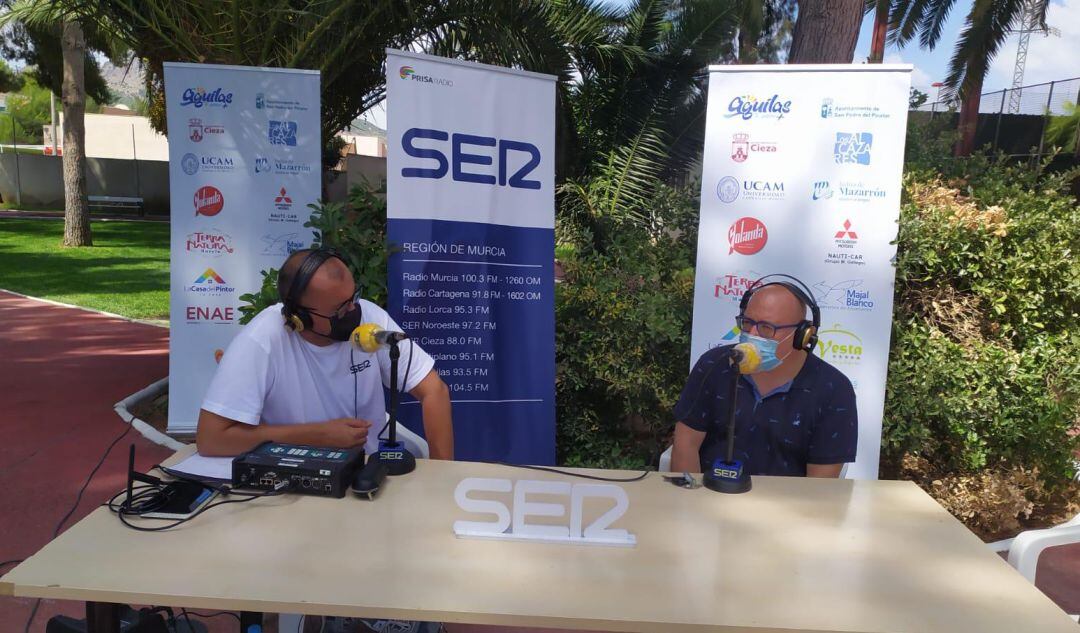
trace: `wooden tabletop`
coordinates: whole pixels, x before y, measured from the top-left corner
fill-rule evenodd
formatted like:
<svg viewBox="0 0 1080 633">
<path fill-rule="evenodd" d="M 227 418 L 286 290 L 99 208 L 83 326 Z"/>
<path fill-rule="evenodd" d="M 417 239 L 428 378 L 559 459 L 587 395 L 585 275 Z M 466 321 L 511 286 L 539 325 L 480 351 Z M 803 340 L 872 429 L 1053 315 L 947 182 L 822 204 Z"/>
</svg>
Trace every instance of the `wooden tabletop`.
<svg viewBox="0 0 1080 633">
<path fill-rule="evenodd" d="M 621 631 L 719 631 L 1002 632 L 1077 633 L 1077 625 L 912 482 L 755 477 L 751 493 L 732 495 L 673 487 L 654 472 L 641 482 L 621 484 L 629 495 L 630 509 L 612 528 L 626 528 L 638 538 L 636 548 L 617 548 L 455 538 L 451 526 L 456 519 L 486 520 L 458 510 L 453 489 L 465 477 L 574 480 L 564 476 L 495 465 L 419 460 L 416 472 L 389 481 L 377 501 L 286 496 L 215 508 L 171 532 L 143 533 L 126 529 L 105 507 L 95 511 L 0 580 L 0 595 L 241 610 Z M 586 506 L 586 519 L 608 508 Z M 510 505 L 511 493 L 490 495 Z M 632 474 L 613 471 L 582 471 L 617 476 Z"/>
</svg>

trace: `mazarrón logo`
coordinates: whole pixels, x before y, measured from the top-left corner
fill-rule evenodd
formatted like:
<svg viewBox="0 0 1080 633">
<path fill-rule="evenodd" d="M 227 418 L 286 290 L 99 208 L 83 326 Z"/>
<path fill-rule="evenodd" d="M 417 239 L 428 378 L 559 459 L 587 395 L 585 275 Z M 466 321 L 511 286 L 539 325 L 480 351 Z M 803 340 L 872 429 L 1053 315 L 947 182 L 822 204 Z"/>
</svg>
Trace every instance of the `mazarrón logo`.
<svg viewBox="0 0 1080 633">
<path fill-rule="evenodd" d="M 761 251 L 764 247 L 768 238 L 767 230 L 764 224 L 756 218 L 750 217 L 743 217 L 736 220 L 728 229 L 729 255 L 735 252 L 744 255 L 752 255 Z"/>
<path fill-rule="evenodd" d="M 197 324 L 208 323 L 220 325 L 227 325 L 236 322 L 236 309 L 233 307 L 215 306 L 186 306 L 186 321 L 190 324 Z"/>
<path fill-rule="evenodd" d="M 851 133 L 837 132 L 834 147 L 834 159 L 837 164 L 855 164 L 867 166 L 871 165 L 871 153 L 873 141 L 873 134 L 865 132 L 855 132 Z"/>
<path fill-rule="evenodd" d="M 221 88 L 219 88 L 209 91 L 202 87 L 188 88 L 184 90 L 180 103 L 181 107 L 192 106 L 198 109 L 204 107 L 212 107 L 227 108 L 232 102 L 234 93 L 226 92 Z"/>
<path fill-rule="evenodd" d="M 299 232 L 291 232 L 283 234 L 269 234 L 265 235 L 261 238 L 266 246 L 261 253 L 264 255 L 286 256 L 298 250 L 304 249 L 307 245 L 303 241 L 299 239 Z"/>
<path fill-rule="evenodd" d="M 736 178 L 729 176 L 722 177 L 717 185 L 716 190 L 717 195 L 721 202 L 726 203 L 734 202 L 739 197 L 740 183 Z"/>
<path fill-rule="evenodd" d="M 216 188 L 212 186 L 202 186 L 194 193 L 194 198 L 195 216 L 202 215 L 208 217 L 215 216 L 223 210 L 224 200 L 222 193 Z"/>
<path fill-rule="evenodd" d="M 854 366 L 861 363 L 864 352 L 863 342 L 857 334 L 844 328 L 839 324 L 835 324 L 829 329 L 822 330 L 818 332 L 819 341 L 814 351 L 819 357 L 833 365 L 841 365 Z"/>
<path fill-rule="evenodd" d="M 265 157 L 257 157 L 254 162 L 254 173 L 259 174 L 292 175 L 299 174 L 309 174 L 313 171 L 311 164 L 288 159 L 273 159 Z"/>
<path fill-rule="evenodd" d="M 832 198 L 834 193 L 828 181 L 819 181 L 814 183 L 811 198 L 814 201 L 824 200 Z"/>
<path fill-rule="evenodd" d="M 777 93 L 766 99 L 760 99 L 753 95 L 736 96 L 728 104 L 728 114 L 724 114 L 725 118 L 739 117 L 746 121 L 755 117 L 769 119 L 781 119 L 791 111 L 791 101 L 782 99 Z"/>
<path fill-rule="evenodd" d="M 199 159 L 194 153 L 186 153 L 181 160 L 181 165 L 183 172 L 189 175 L 193 175 L 199 171 Z"/>
<path fill-rule="evenodd" d="M 837 193 L 836 200 L 842 202 L 868 202 L 886 199 L 887 193 L 884 188 L 866 184 L 860 181 L 842 181 L 834 188 L 829 181 L 818 181 L 813 183 L 811 197 L 812 201 L 817 201 L 831 199 Z"/>
<path fill-rule="evenodd" d="M 754 271 L 736 271 L 735 273 L 727 274 L 716 278 L 714 286 L 714 298 L 723 299 L 738 302 L 755 281 L 759 279 L 763 276 Z"/>
<path fill-rule="evenodd" d="M 732 145 L 731 156 L 732 160 L 738 163 L 746 162 L 752 153 L 765 153 L 767 154 L 776 153 L 778 149 L 777 143 L 768 141 L 751 140 L 749 133 L 735 133 L 732 137 Z"/>
<path fill-rule="evenodd" d="M 447 87 L 453 87 L 453 81 L 449 79 L 427 75 L 418 74 L 413 67 L 407 65 L 399 68 L 399 77 L 404 80 L 408 80 L 428 84 L 439 85 Z"/>
<path fill-rule="evenodd" d="M 186 251 L 199 253 L 216 257 L 226 254 L 232 254 L 234 250 L 232 239 L 229 235 L 213 229 L 206 231 L 198 231 L 188 234 L 186 240 Z"/>
<path fill-rule="evenodd" d="M 820 112 L 822 118 L 827 119 L 831 118 L 840 119 L 887 119 L 892 116 L 877 105 L 855 105 L 847 103 L 837 103 L 835 99 L 831 98 L 825 98 L 822 102 Z"/>
<path fill-rule="evenodd" d="M 284 121 L 270 120 L 268 127 L 268 139 L 271 145 L 279 145 L 296 147 L 297 143 L 297 135 L 298 127 L 296 121 Z"/>
<path fill-rule="evenodd" d="M 864 279 L 846 279 L 838 282 L 831 282 L 823 280 L 811 286 L 814 297 L 822 309 L 831 309 L 866 311 L 872 310 L 875 304 L 870 291 L 863 288 Z"/>
<path fill-rule="evenodd" d="M 195 279 L 193 283 L 185 287 L 185 291 L 206 296 L 222 296 L 235 292 L 236 288 L 228 285 L 222 277 L 212 268 L 207 268 L 202 274 Z"/>
</svg>

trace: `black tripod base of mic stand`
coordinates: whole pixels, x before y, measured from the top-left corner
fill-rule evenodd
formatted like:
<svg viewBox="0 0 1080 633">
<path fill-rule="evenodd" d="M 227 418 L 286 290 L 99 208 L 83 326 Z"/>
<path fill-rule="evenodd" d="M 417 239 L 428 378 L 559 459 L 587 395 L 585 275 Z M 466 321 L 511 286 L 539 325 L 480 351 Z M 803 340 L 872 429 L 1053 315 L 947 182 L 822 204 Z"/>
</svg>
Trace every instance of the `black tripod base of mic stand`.
<svg viewBox="0 0 1080 633">
<path fill-rule="evenodd" d="M 722 493 L 733 494 L 745 493 L 751 490 L 752 486 L 751 476 L 744 468 L 742 463 L 736 460 L 729 462 L 720 459 L 715 460 L 711 469 L 704 473 L 704 485 L 711 490 Z"/>
<path fill-rule="evenodd" d="M 387 468 L 387 474 L 391 476 L 403 475 L 412 472 L 416 466 L 416 458 L 405 447 L 404 443 L 400 442 L 393 443 L 384 441 L 381 442 L 376 456 L 381 464 Z"/>
</svg>

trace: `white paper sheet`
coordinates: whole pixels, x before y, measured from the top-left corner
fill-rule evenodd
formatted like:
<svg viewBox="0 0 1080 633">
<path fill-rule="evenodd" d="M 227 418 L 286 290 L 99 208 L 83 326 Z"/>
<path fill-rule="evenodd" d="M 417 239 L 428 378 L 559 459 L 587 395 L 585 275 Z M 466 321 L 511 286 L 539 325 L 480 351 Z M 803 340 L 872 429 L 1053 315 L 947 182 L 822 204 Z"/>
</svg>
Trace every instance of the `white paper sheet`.
<svg viewBox="0 0 1080 633">
<path fill-rule="evenodd" d="M 231 481 L 233 457 L 207 457 L 196 453 L 181 461 L 168 469 L 203 479 L 214 479 L 226 481 Z"/>
</svg>

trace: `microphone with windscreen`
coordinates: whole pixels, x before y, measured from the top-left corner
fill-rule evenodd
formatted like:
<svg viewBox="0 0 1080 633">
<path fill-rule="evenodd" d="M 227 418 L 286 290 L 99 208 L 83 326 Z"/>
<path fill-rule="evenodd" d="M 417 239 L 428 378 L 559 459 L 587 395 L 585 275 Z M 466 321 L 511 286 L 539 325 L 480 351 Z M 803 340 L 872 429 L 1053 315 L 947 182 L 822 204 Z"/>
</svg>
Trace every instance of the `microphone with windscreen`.
<svg viewBox="0 0 1080 633">
<path fill-rule="evenodd" d="M 755 345 L 747 342 L 737 344 L 731 347 L 729 361 L 737 373 L 733 375 L 729 392 L 726 446 L 725 457 L 716 459 L 710 468 L 704 474 L 704 485 L 714 491 L 728 493 L 740 493 L 749 491 L 752 485 L 749 472 L 746 471 L 742 462 L 734 459 L 735 416 L 737 388 L 740 374 L 750 374 L 755 372 L 761 364 L 761 355 Z"/>
<path fill-rule="evenodd" d="M 408 338 L 404 333 L 387 330 L 374 323 L 364 323 L 354 329 L 350 337 L 351 342 L 357 347 L 368 353 L 373 353 L 385 346 L 393 345 Z"/>
</svg>

